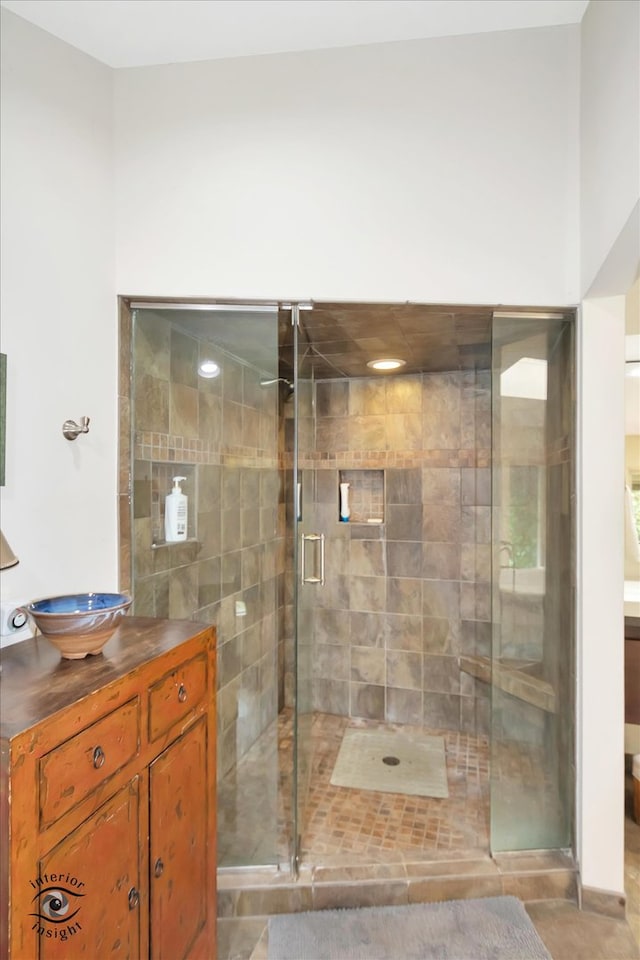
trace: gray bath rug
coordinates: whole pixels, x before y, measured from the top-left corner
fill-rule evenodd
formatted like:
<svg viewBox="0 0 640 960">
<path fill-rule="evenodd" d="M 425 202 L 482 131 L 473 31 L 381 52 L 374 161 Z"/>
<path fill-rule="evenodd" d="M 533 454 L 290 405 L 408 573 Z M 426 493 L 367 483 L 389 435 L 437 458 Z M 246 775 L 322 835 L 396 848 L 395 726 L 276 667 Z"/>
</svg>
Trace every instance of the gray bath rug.
<svg viewBox="0 0 640 960">
<path fill-rule="evenodd" d="M 520 900 L 511 896 L 403 906 L 319 911 L 271 916 L 268 923 L 268 960 L 552 960 Z"/>
<path fill-rule="evenodd" d="M 383 729 L 371 730 L 348 728 L 345 732 L 330 782 L 337 786 L 439 798 L 449 797 L 446 769 L 444 738 L 417 734 L 413 736 Z"/>
</svg>

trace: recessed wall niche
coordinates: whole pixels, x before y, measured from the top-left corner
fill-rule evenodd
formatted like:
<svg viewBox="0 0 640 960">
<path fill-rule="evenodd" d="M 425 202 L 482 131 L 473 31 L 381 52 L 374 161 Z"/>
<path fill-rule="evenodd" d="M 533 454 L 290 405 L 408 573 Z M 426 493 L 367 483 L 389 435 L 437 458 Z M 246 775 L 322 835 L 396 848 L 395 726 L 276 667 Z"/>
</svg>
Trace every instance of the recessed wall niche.
<svg viewBox="0 0 640 960">
<path fill-rule="evenodd" d="M 185 477 L 180 483 L 181 490 L 188 498 L 187 529 L 187 540 L 196 540 L 197 534 L 196 466 L 192 464 L 169 462 L 151 462 L 150 467 L 152 535 L 152 547 L 171 546 L 165 539 L 165 532 L 164 525 L 166 496 L 173 490 L 173 477 Z"/>
<path fill-rule="evenodd" d="M 384 471 L 372 469 L 357 469 L 355 470 L 339 470 L 338 475 L 339 483 L 349 483 L 350 523 L 384 523 Z M 339 517 L 339 486 L 337 493 L 338 512 Z"/>
</svg>

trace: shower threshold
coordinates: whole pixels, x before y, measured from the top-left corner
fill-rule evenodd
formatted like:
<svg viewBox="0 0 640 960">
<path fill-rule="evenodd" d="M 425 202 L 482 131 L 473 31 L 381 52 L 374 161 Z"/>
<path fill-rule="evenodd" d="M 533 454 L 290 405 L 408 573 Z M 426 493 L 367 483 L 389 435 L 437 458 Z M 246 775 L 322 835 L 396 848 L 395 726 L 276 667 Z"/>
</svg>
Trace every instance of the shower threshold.
<svg viewBox="0 0 640 960">
<path fill-rule="evenodd" d="M 328 866 L 302 865 L 297 877 L 276 868 L 271 870 L 241 871 L 223 869 L 218 872 L 218 918 L 263 917 L 273 914 L 337 908 L 396 905 L 506 895 L 513 895 L 526 902 L 538 900 L 567 900 L 578 903 L 578 871 L 571 855 L 563 851 L 534 851 L 524 853 L 462 858 L 453 860 L 411 861 Z"/>
</svg>

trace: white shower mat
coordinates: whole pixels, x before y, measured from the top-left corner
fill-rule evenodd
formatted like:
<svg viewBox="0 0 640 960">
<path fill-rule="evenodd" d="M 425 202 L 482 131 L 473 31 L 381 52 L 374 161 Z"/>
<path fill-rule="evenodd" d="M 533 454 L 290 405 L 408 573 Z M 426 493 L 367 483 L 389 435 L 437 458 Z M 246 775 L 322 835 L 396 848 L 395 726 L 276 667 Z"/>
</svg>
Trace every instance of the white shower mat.
<svg viewBox="0 0 640 960">
<path fill-rule="evenodd" d="M 446 769 L 444 738 L 440 736 L 415 735 L 411 736 L 385 729 L 367 730 L 348 728 L 344 735 L 330 782 L 337 786 L 438 798 L 449 797 Z"/>
</svg>

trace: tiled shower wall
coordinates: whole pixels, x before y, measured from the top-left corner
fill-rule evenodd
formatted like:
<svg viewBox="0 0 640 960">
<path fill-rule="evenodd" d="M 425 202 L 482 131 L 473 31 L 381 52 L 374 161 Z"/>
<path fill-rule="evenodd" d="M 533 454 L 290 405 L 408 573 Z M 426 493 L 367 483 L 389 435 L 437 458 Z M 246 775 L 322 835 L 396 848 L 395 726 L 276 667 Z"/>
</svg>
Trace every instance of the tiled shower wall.
<svg viewBox="0 0 640 960">
<path fill-rule="evenodd" d="M 330 713 L 478 733 L 489 732 L 488 686 L 460 670 L 458 656 L 463 653 L 490 655 L 491 501 L 490 453 L 491 441 L 490 373 L 473 371 L 318 382 L 316 389 L 316 447 L 302 458 L 303 484 L 316 483 L 316 528 L 326 536 L 326 585 L 318 588 L 313 673 L 313 708 Z M 338 522 L 338 484 L 343 474 L 354 479 L 356 470 L 383 472 L 383 524 Z"/>
<path fill-rule="evenodd" d="M 173 327 L 161 313 L 138 313 L 134 336 L 134 413 L 133 538 L 135 615 L 190 619 L 218 625 L 218 755 L 222 774 L 232 767 L 277 716 L 277 642 L 284 573 L 284 541 L 278 530 L 283 518 L 278 461 L 277 391 L 259 386 L 261 372 L 216 349 L 216 358 L 223 370 L 218 378 L 207 380 L 197 376 L 198 361 L 211 353 L 207 345 Z M 183 489 L 189 498 L 189 539 L 182 543 L 163 543 L 164 498 L 176 473 L 188 477 Z M 247 615 L 238 615 L 237 603 L 243 603 Z"/>
<path fill-rule="evenodd" d="M 309 431 L 311 419 L 301 424 L 305 484 L 316 477 L 319 522 L 327 537 L 327 584 L 319 600 L 314 667 L 314 708 L 329 712 L 475 732 L 488 728 L 487 687 L 458 668 L 460 653 L 490 654 L 490 376 L 483 371 L 331 381 L 317 384 L 315 438 Z M 278 466 L 282 467 L 282 439 L 279 447 L 277 391 L 259 388 L 260 372 L 226 356 L 221 377 L 209 381 L 196 377 L 197 360 L 207 353 L 205 344 L 175 328 L 159 313 L 149 314 L 138 314 L 135 335 L 133 525 L 129 542 L 133 546 L 135 611 L 139 615 L 182 617 L 217 624 L 219 651 L 219 758 L 226 773 L 275 717 L 285 689 L 290 700 L 292 652 L 289 627 L 278 665 L 278 639 L 284 595 L 284 507 Z M 342 472 L 349 480 L 355 470 L 370 471 L 383 482 L 383 524 L 338 523 L 338 483 Z M 171 475 L 186 474 L 185 492 L 190 496 L 190 541 L 180 544 L 162 545 L 162 514 Z M 126 457 L 128 401 L 121 385 L 123 453 Z M 305 384 L 300 385 L 301 410 L 308 413 Z M 247 617 L 236 617 L 236 601 L 246 603 Z M 293 404 L 284 404 L 284 417 L 291 418 Z M 121 526 L 126 532 L 124 495 Z M 123 345 L 129 341 L 124 323 Z"/>
</svg>

